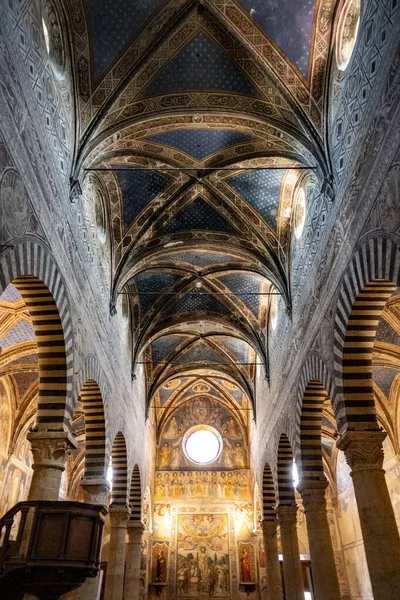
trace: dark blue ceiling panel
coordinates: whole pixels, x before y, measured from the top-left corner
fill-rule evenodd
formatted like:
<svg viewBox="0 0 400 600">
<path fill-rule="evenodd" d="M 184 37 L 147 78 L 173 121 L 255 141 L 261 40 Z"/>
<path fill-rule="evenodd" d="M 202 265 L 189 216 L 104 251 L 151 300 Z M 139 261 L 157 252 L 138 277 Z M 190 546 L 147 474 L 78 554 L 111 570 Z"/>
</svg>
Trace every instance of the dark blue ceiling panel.
<svg viewBox="0 0 400 600">
<path fill-rule="evenodd" d="M 165 292 L 178 281 L 181 277 L 178 275 L 171 273 L 159 271 L 146 271 L 135 276 L 135 280 L 138 290 L 141 310 L 142 314 L 145 314 L 163 292 Z"/>
<path fill-rule="evenodd" d="M 177 130 L 155 135 L 149 138 L 150 141 L 165 145 L 170 146 L 188 154 L 198 160 L 201 160 L 210 155 L 218 151 L 231 146 L 250 141 L 254 138 L 243 133 L 229 130 L 215 130 L 193 129 Z"/>
<path fill-rule="evenodd" d="M 233 273 L 220 277 L 219 280 L 233 292 L 239 298 L 240 298 L 253 313 L 258 318 L 260 295 L 259 297 L 261 281 L 264 281 L 262 277 L 254 274 L 246 273 Z"/>
<path fill-rule="evenodd" d="M 395 377 L 399 374 L 398 370 L 394 368 L 378 367 L 372 367 L 372 377 L 375 384 L 380 388 L 387 398 L 389 398 L 391 386 Z"/>
<path fill-rule="evenodd" d="M 90 28 L 94 75 L 96 80 L 105 73 L 121 52 L 130 39 L 134 37 L 163 2 L 163 0 L 134 0 L 128 4 L 125 0 L 85 0 Z"/>
<path fill-rule="evenodd" d="M 27 322 L 23 320 L 20 320 L 0 341 L 0 347 L 5 348 L 26 341 L 35 340 L 35 334 L 34 329 L 32 324 Z"/>
<path fill-rule="evenodd" d="M 245 342 L 234 337 L 230 336 L 218 336 L 216 339 L 221 342 L 237 357 L 240 362 L 244 363 L 248 362 L 249 345 Z"/>
<path fill-rule="evenodd" d="M 165 335 L 155 340 L 152 344 L 152 357 L 154 363 L 161 362 L 163 361 L 165 357 L 186 339 L 188 339 L 188 336 L 180 335 Z"/>
<path fill-rule="evenodd" d="M 223 263 L 227 263 L 234 262 L 235 258 L 229 255 L 212 252 L 188 251 L 184 252 L 178 252 L 168 255 L 167 259 L 179 263 L 184 262 L 189 263 L 195 266 L 201 267 L 205 267 L 209 265 L 213 265 Z"/>
<path fill-rule="evenodd" d="M 277 224 L 278 211 L 282 182 L 287 170 L 283 169 L 261 169 L 244 172 L 228 180 L 229 185 L 245 199 L 275 231 Z"/>
<path fill-rule="evenodd" d="M 389 324 L 389 323 L 382 318 L 379 322 L 377 329 L 376 336 L 376 341 L 384 342 L 400 346 L 400 336 Z"/>
<path fill-rule="evenodd" d="M 160 172 L 134 169 L 117 170 L 118 168 L 115 164 L 114 169 L 120 185 L 123 204 L 123 221 L 125 228 L 129 227 L 133 221 L 146 206 L 160 193 L 164 190 L 171 181 L 169 177 Z"/>
<path fill-rule="evenodd" d="M 313 22 L 315 10 L 316 0 L 311 0 L 296 2 L 292 0 L 239 0 L 245 9 L 249 11 L 252 16 L 262 28 L 274 41 L 303 75 L 307 78 L 313 27 Z"/>
<path fill-rule="evenodd" d="M 223 363 L 225 362 L 221 356 L 215 351 L 207 345 L 205 343 L 201 342 L 192 347 L 177 360 L 178 364 L 197 362 L 210 362 Z"/>
<path fill-rule="evenodd" d="M 200 197 L 198 197 L 189 204 L 182 208 L 161 230 L 164 233 L 171 233 L 179 231 L 195 229 L 200 230 L 204 230 L 221 231 L 229 233 L 238 233 L 226 218 L 216 211 L 213 207 Z"/>
<path fill-rule="evenodd" d="M 205 292 L 202 288 L 198 289 L 193 289 L 184 296 L 172 309 L 173 313 L 204 311 L 210 311 L 226 315 L 230 315 L 230 310 L 213 295 Z"/>
<path fill-rule="evenodd" d="M 186 46 L 178 54 L 158 75 L 150 84 L 144 92 L 145 97 L 161 95 L 170 92 L 196 90 L 225 91 L 258 96 L 258 92 L 242 71 L 232 63 L 228 57 L 204 34 L 200 33 Z"/>
</svg>

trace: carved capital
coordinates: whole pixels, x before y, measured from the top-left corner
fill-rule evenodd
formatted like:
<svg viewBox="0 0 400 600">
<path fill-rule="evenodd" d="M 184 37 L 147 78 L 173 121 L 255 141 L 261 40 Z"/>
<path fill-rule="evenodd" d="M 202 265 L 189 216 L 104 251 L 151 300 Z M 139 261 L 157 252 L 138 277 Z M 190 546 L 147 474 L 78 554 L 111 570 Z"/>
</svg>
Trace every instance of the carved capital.
<svg viewBox="0 0 400 600">
<path fill-rule="evenodd" d="M 276 510 L 280 527 L 283 528 L 292 526 L 297 524 L 297 505 L 287 506 L 281 505 L 283 506 L 278 506 Z"/>
<path fill-rule="evenodd" d="M 111 488 L 110 484 L 108 480 L 104 478 L 82 478 L 81 482 L 81 486 L 83 490 L 84 497 L 84 501 L 88 503 L 103 505 L 108 505 L 109 494 Z"/>
<path fill-rule="evenodd" d="M 111 528 L 127 528 L 128 522 L 131 512 L 129 506 L 119 506 L 111 505 L 109 508 L 109 512 L 110 522 Z"/>
<path fill-rule="evenodd" d="M 57 432 L 40 431 L 38 432 L 32 432 L 28 433 L 27 438 L 31 444 L 31 449 L 34 463 L 32 469 L 47 468 L 58 469 L 64 471 L 66 462 L 74 449 L 75 451 L 78 446 L 69 433 L 61 431 Z"/>
<path fill-rule="evenodd" d="M 277 533 L 277 520 L 275 517 L 274 519 L 268 520 L 262 520 L 261 525 L 264 537 L 271 538 L 275 537 Z"/>
<path fill-rule="evenodd" d="M 326 510 L 326 502 L 325 491 L 328 485 L 328 481 L 326 479 L 322 480 L 317 480 L 302 478 L 297 485 L 297 489 L 301 495 L 305 512 L 308 513 L 313 511 Z"/>
<path fill-rule="evenodd" d="M 347 431 L 341 436 L 337 442 L 337 447 L 345 453 L 346 460 L 352 471 L 352 474 L 364 470 L 382 470 L 384 456 L 382 443 L 385 439 L 387 434 L 381 430 L 373 430 L 369 431 Z"/>
<path fill-rule="evenodd" d="M 144 527 L 141 521 L 135 520 L 130 519 L 128 522 L 128 529 L 129 543 L 135 543 L 137 544 L 141 543 L 142 536 L 144 531 Z"/>
</svg>

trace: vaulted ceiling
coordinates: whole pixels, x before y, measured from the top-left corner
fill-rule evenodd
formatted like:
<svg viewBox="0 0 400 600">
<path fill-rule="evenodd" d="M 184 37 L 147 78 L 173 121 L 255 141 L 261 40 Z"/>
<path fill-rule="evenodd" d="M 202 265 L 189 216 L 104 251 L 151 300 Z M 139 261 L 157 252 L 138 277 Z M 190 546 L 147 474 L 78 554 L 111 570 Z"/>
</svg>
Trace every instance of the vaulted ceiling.
<svg viewBox="0 0 400 600">
<path fill-rule="evenodd" d="M 267 316 L 273 294 L 278 294 L 289 312 L 291 304 L 289 260 L 297 189 L 318 189 L 330 174 L 324 139 L 324 87 L 335 4 L 332 0 L 294 2 L 290 0 L 75 0 L 67 3 L 77 91 L 78 135 L 73 178 L 91 186 L 98 201 L 104 202 L 112 258 L 113 304 L 122 291 L 129 297 L 132 312 L 133 362 L 147 365 L 148 402 L 173 381 L 202 381 L 217 388 L 221 376 L 254 402 L 255 363 L 261 364 L 268 375 L 266 332 Z"/>
</svg>

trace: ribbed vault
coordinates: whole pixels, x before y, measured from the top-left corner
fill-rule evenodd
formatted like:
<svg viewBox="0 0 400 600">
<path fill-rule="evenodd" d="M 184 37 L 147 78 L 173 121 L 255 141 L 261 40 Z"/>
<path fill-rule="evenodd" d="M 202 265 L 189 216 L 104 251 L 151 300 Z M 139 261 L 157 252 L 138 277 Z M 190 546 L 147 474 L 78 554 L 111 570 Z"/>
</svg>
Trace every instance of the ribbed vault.
<svg viewBox="0 0 400 600">
<path fill-rule="evenodd" d="M 217 377 L 224 378 L 244 394 L 254 409 L 254 380 L 258 368 L 268 377 L 267 322 L 272 299 L 278 294 L 290 314 L 291 302 L 289 275 L 290 242 L 295 219 L 297 193 L 302 187 L 308 196 L 316 193 L 329 177 L 329 162 L 325 157 L 322 120 L 323 88 L 333 13 L 331 0 L 301 4 L 286 0 L 279 3 L 238 0 L 149 0 L 143 3 L 118 2 L 118 12 L 104 1 L 80 0 L 75 3 L 70 29 L 77 83 L 78 139 L 72 180 L 91 192 L 98 219 L 110 238 L 112 262 L 111 312 L 116 311 L 121 294 L 130 312 L 133 344 L 132 371 L 135 376 L 139 364 L 146 369 L 148 407 L 172 381 L 208 379 L 203 385 L 217 387 Z M 288 26 L 294 35 L 286 36 Z"/>
</svg>

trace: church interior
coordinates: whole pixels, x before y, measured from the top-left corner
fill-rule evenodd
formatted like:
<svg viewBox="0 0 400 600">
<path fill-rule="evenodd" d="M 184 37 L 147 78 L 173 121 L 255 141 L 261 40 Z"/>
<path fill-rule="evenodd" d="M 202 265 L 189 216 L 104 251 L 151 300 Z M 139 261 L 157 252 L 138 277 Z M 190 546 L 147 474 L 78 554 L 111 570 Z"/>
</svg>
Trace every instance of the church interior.
<svg viewBox="0 0 400 600">
<path fill-rule="evenodd" d="M 400 0 L 0 0 L 0 599 L 14 600 L 399 600 L 400 584 Z"/>
</svg>

